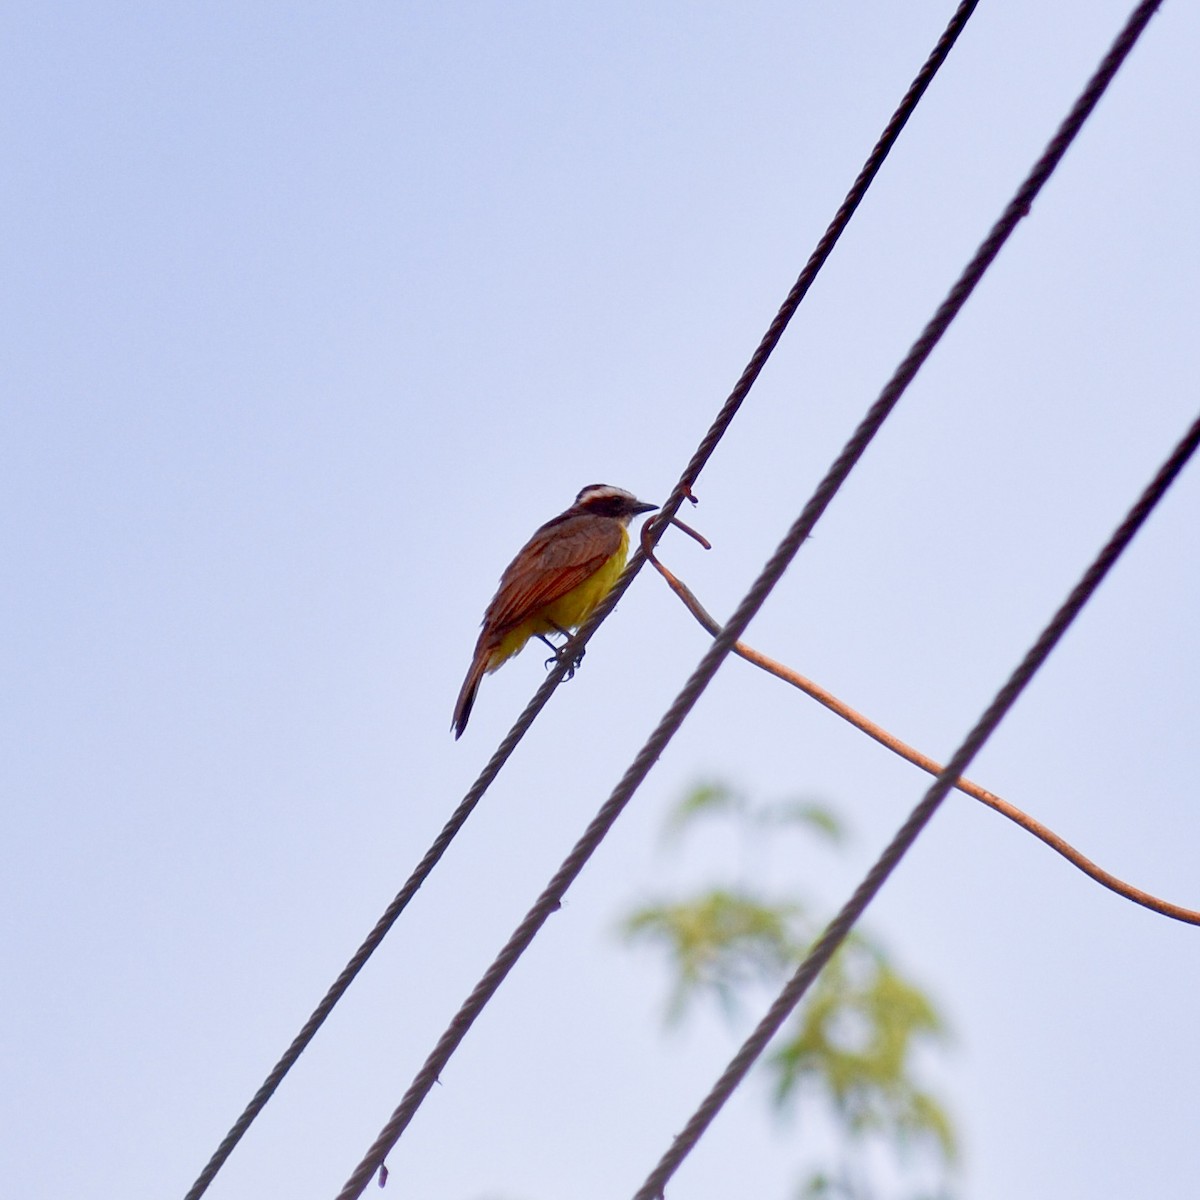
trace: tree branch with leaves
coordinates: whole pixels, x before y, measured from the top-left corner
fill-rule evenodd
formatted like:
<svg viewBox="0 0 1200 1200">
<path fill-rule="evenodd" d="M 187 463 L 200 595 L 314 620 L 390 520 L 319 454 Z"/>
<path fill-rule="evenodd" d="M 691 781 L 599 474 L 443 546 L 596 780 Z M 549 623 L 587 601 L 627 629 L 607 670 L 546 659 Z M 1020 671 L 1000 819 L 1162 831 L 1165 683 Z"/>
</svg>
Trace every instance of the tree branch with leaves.
<svg viewBox="0 0 1200 1200">
<path fill-rule="evenodd" d="M 769 1080 L 769 1106 L 783 1120 L 823 1124 L 832 1134 L 829 1153 L 807 1154 L 798 1195 L 813 1200 L 875 1200 L 886 1193 L 912 1198 L 948 1197 L 957 1159 L 957 1138 L 948 1110 L 919 1080 L 915 1062 L 928 1050 L 944 1050 L 949 1042 L 945 1023 L 928 994 L 901 972 L 880 939 L 856 930 L 837 953 L 763 1066 Z M 624 915 L 620 927 L 628 942 L 658 951 L 672 980 L 665 1013 L 671 1024 L 684 1022 L 704 1001 L 712 1001 L 729 1021 L 737 1020 L 742 995 L 757 986 L 779 984 L 802 958 L 826 921 L 809 899 L 753 884 L 743 878 L 704 887 L 683 896 L 651 897 Z M 847 840 L 842 823 L 828 807 L 797 801 L 756 804 L 725 784 L 710 784 L 693 788 L 669 814 L 665 832 L 673 844 L 702 823 L 725 822 L 744 846 L 778 842 L 783 835 L 802 835 L 836 848 Z"/>
</svg>

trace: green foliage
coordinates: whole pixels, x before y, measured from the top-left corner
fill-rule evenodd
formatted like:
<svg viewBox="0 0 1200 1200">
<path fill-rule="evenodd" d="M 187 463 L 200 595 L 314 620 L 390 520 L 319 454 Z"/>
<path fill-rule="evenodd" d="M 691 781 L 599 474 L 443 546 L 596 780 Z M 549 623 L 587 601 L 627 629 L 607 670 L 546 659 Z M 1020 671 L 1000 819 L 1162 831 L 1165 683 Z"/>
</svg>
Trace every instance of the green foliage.
<svg viewBox="0 0 1200 1200">
<path fill-rule="evenodd" d="M 795 1120 L 806 1114 L 832 1124 L 838 1140 L 837 1162 L 815 1164 L 797 1194 L 810 1200 L 866 1200 L 880 1194 L 871 1177 L 882 1150 L 893 1160 L 892 1175 L 936 1175 L 941 1197 L 957 1154 L 953 1123 L 942 1105 L 917 1082 L 913 1061 L 920 1048 L 945 1045 L 946 1027 L 929 997 L 898 970 L 880 943 L 860 931 L 851 935 L 818 978 L 765 1061 L 774 1111 Z M 666 958 L 672 982 L 667 1012 L 670 1021 L 681 1021 L 695 1001 L 713 998 L 728 1017 L 736 1014 L 739 997 L 752 985 L 779 985 L 802 958 L 826 921 L 817 921 L 803 900 L 737 884 L 711 887 L 681 898 L 657 899 L 629 912 L 621 926 L 629 941 L 650 945 Z M 841 822 L 827 808 L 795 800 L 756 806 L 724 784 L 709 784 L 691 790 L 669 816 L 665 830 L 674 840 L 700 822 L 717 819 L 732 822 L 741 840 L 772 838 L 790 829 L 835 845 L 845 840 Z"/>
<path fill-rule="evenodd" d="M 862 936 L 852 935 L 822 974 L 770 1062 L 777 1105 L 793 1104 L 806 1089 L 814 1090 L 833 1109 L 842 1125 L 855 1138 L 877 1133 L 904 1147 L 926 1139 L 945 1162 L 954 1160 L 956 1149 L 951 1121 L 936 1100 L 917 1085 L 910 1072 L 910 1059 L 918 1043 L 945 1040 L 945 1027 L 927 995 L 897 972 L 880 948 Z"/>
<path fill-rule="evenodd" d="M 682 1016 L 689 1000 L 697 993 L 711 991 L 728 1011 L 733 1007 L 738 989 L 753 981 L 775 979 L 795 956 L 791 922 L 801 914 L 796 906 L 762 904 L 746 894 L 715 888 L 689 900 L 671 904 L 648 905 L 631 914 L 623 926 L 628 937 L 656 943 L 670 957 L 674 981 L 668 1013 L 673 1022 Z"/>
<path fill-rule="evenodd" d="M 668 816 L 664 829 L 665 837 L 673 841 L 693 826 L 697 819 L 723 815 L 737 818 L 747 828 L 756 826 L 762 828 L 796 826 L 816 834 L 834 844 L 842 843 L 845 835 L 839 818 L 829 808 L 807 801 L 788 799 L 755 807 L 742 795 L 723 783 L 710 782 L 695 786 L 687 793 Z"/>
</svg>

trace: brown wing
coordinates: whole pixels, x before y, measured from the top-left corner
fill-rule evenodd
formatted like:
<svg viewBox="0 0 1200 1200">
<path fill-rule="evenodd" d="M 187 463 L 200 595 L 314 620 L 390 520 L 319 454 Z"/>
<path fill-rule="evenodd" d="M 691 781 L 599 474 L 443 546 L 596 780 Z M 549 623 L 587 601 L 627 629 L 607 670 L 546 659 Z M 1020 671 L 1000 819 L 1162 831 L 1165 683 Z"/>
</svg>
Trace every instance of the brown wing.
<svg viewBox="0 0 1200 1200">
<path fill-rule="evenodd" d="M 601 567 L 620 548 L 622 528 L 618 521 L 589 515 L 577 515 L 553 521 L 542 527 L 516 557 L 505 572 L 484 617 L 484 628 L 496 633 L 502 633 L 518 625 L 542 608 L 570 592 Z"/>
</svg>

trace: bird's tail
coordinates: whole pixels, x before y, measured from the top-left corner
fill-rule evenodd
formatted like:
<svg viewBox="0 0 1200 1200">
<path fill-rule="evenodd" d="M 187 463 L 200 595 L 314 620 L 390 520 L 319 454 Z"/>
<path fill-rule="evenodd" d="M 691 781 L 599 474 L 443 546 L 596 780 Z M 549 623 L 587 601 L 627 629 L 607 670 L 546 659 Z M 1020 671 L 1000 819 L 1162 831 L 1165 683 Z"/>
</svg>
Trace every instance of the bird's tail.
<svg viewBox="0 0 1200 1200">
<path fill-rule="evenodd" d="M 452 729 L 457 740 L 461 736 L 466 727 L 482 677 L 487 672 L 490 654 L 482 648 L 477 647 L 475 656 L 461 688 L 455 707 Z"/>
</svg>

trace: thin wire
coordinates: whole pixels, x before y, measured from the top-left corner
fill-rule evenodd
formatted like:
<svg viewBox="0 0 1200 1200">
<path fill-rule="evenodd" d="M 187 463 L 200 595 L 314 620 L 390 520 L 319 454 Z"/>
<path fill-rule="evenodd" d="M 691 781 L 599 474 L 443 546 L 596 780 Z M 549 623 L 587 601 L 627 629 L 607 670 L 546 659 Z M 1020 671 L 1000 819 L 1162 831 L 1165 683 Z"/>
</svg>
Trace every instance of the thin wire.
<svg viewBox="0 0 1200 1200">
<path fill-rule="evenodd" d="M 1200 417 L 1197 418 L 1123 521 L 892 840 L 851 897 L 819 939 L 752 1034 L 747 1039 L 681 1133 L 635 1195 L 633 1200 L 661 1200 L 665 1185 L 688 1154 L 827 963 L 973 759 L 1044 662 L 1200 444 Z"/>
<path fill-rule="evenodd" d="M 410 1121 L 472 1024 L 543 925 L 625 807 L 805 541 L 825 509 L 1022 218 L 1076 136 L 1160 0 L 1146 0 L 1134 14 L 1146 13 L 1138 26 L 1132 21 L 1107 55 L 1035 165 L 844 448 L 725 627 L 713 641 L 697 667 L 599 812 L 452 1020 L 383 1129 L 338 1195 L 338 1200 L 355 1200 L 366 1186 Z"/>
<path fill-rule="evenodd" d="M 1121 897 L 1166 917 L 1200 927 L 1200 911 L 1192 910 L 1135 887 L 1096 864 L 1054 831 L 1010 802 L 964 777 L 959 777 L 954 787 L 1004 816 L 1040 840 L 1093 880 Z M 733 645 L 734 654 L 800 690 L 889 750 L 934 777 L 940 775 L 944 766 L 912 747 L 805 676 L 740 640 Z M 716 636 L 722 628 L 687 586 L 650 550 L 646 557 L 710 636 Z"/>
<path fill-rule="evenodd" d="M 964 0 L 956 9 L 942 34 L 914 79 L 831 222 L 811 255 L 740 378 L 689 463 L 672 498 L 678 502 L 696 480 L 739 408 L 873 181 L 891 149 L 937 72 L 943 64 L 978 4 L 978 0 Z"/>
<path fill-rule="evenodd" d="M 572 655 L 568 654 L 555 664 L 414 870 L 223 1139 L 187 1194 L 184 1200 L 199 1200 L 249 1128 L 449 846 L 568 671 Z M 978 4 L 978 0 L 963 0 L 907 91 L 736 384 L 702 440 L 655 523 L 652 544 L 656 544 L 666 526 L 719 443 L 776 345 L 859 205 L 906 124 Z M 639 551 L 607 597 L 573 639 L 572 648 L 583 648 L 613 609 L 645 562 Z"/>
</svg>

